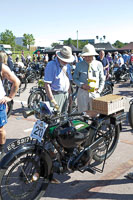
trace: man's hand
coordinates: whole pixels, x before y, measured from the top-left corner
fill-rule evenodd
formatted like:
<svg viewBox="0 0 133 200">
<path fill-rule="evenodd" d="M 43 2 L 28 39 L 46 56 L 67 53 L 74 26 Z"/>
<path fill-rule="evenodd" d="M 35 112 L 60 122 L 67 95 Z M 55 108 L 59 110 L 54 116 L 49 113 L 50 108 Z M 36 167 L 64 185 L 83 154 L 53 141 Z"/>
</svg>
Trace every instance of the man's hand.
<svg viewBox="0 0 133 200">
<path fill-rule="evenodd" d="M 56 99 L 52 99 L 51 102 L 58 111 L 59 109 L 59 107 L 56 101 L 54 100 Z"/>
<path fill-rule="evenodd" d="M 92 88 L 87 84 L 83 84 L 81 88 L 88 91 L 89 90 Z"/>
<path fill-rule="evenodd" d="M 3 97 L 5 98 L 0 99 L 0 104 L 5 104 L 13 99 L 7 96 Z"/>
</svg>

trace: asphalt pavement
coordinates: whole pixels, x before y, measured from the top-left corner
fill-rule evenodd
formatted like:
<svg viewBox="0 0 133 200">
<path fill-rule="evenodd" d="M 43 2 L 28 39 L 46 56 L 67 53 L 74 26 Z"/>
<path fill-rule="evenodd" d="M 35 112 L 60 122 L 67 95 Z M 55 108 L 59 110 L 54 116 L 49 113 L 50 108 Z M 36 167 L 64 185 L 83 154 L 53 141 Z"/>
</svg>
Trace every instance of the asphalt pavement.
<svg viewBox="0 0 133 200">
<path fill-rule="evenodd" d="M 76 171 L 76 172 L 64 175 L 55 175 L 61 182 L 61 184 L 49 184 L 49 185 L 44 197 L 41 198 L 41 200 L 55 200 L 59 199 L 64 200 L 79 200 L 83 199 L 85 200 L 89 199 L 106 200 L 133 200 L 133 181 L 124 177 L 129 172 L 133 172 L 133 133 L 131 128 L 128 122 L 128 117 L 123 123 L 123 129 L 120 135 L 120 138 L 117 147 L 115 151 L 109 159 L 107 159 L 103 173 L 98 172 L 94 175 L 87 172 L 83 173 Z M 7 136 L 7 140 L 6 145 L 15 139 L 18 139 L 22 137 L 30 135 L 31 131 L 36 120 L 34 116 L 24 119 L 21 112 L 21 101 L 26 107 L 30 88 L 37 83 L 30 83 L 25 91 L 21 95 L 14 98 L 14 105 L 12 114 L 8 120 L 8 124 L 6 126 Z M 129 87 L 129 82 L 122 82 L 114 86 L 114 94 L 118 94 L 126 97 L 125 104 L 125 111 L 128 115 L 129 105 L 129 101 L 133 96 L 133 88 Z M 101 164 L 99 167 L 101 170 Z"/>
</svg>

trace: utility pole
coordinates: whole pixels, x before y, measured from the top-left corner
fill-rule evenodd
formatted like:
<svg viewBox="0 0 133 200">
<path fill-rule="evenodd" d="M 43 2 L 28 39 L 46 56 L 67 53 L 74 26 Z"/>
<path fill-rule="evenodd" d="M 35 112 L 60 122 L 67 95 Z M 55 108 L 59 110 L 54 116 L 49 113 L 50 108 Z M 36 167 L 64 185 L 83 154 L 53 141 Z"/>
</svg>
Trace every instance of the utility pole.
<svg viewBox="0 0 133 200">
<path fill-rule="evenodd" d="M 78 47 L 78 29 L 77 31 L 77 49 Z"/>
</svg>

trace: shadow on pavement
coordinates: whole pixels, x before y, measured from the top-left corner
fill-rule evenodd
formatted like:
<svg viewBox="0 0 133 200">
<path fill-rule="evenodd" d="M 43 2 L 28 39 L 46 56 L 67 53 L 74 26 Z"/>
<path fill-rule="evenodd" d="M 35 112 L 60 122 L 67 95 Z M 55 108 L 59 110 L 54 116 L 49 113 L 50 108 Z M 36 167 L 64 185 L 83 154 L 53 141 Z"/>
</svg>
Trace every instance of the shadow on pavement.
<svg viewBox="0 0 133 200">
<path fill-rule="evenodd" d="M 128 179 L 124 178 L 126 179 L 100 180 L 93 181 L 95 180 L 86 181 L 76 180 L 77 181 L 68 182 L 64 183 L 62 178 L 58 178 L 61 182 L 61 184 L 50 184 L 45 194 L 45 197 L 47 197 L 51 198 L 51 200 L 55 198 L 60 199 L 102 199 L 106 199 L 127 200 L 131 200 L 133 199 L 133 195 L 131 194 L 124 194 L 124 192 L 123 190 L 123 194 L 111 193 L 106 193 L 101 191 L 103 186 L 105 190 L 105 186 L 114 185 L 125 185 L 133 183 L 133 180 Z M 78 192 L 81 191 L 83 192 Z"/>
</svg>

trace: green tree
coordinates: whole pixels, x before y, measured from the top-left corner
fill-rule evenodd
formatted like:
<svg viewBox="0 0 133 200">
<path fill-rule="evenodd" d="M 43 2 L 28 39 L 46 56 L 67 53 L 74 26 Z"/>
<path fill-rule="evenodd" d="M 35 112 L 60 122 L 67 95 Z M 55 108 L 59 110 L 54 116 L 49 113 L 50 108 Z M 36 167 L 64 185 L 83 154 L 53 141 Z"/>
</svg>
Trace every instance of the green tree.
<svg viewBox="0 0 133 200">
<path fill-rule="evenodd" d="M 10 44 L 13 48 L 15 45 L 15 37 L 12 32 L 13 31 L 7 30 L 4 32 L 3 32 L 0 34 L 1 38 L 1 42 L 4 44 Z"/>
<path fill-rule="evenodd" d="M 74 45 L 76 48 L 77 44 L 77 40 L 72 40 L 70 37 L 68 40 L 64 40 L 63 44 L 66 45 Z M 87 44 L 88 44 L 88 41 L 84 41 L 78 40 L 78 48 L 81 49 Z"/>
<path fill-rule="evenodd" d="M 55 43 L 57 42 L 53 43 L 52 42 L 51 46 L 54 47 L 57 45 L 60 45 L 60 43 Z"/>
<path fill-rule="evenodd" d="M 123 43 L 118 40 L 112 45 L 117 48 L 121 48 L 127 44 L 125 43 Z"/>
<path fill-rule="evenodd" d="M 29 49 L 30 51 L 30 46 L 33 45 L 34 45 L 35 41 L 35 40 L 32 34 L 28 34 L 24 33 L 23 35 L 24 39 L 23 38 L 23 43 L 25 46 L 29 45 Z"/>
<path fill-rule="evenodd" d="M 64 40 L 63 44 L 64 42 L 64 45 L 72 45 L 73 42 L 71 38 L 68 38 L 68 40 Z"/>
</svg>

